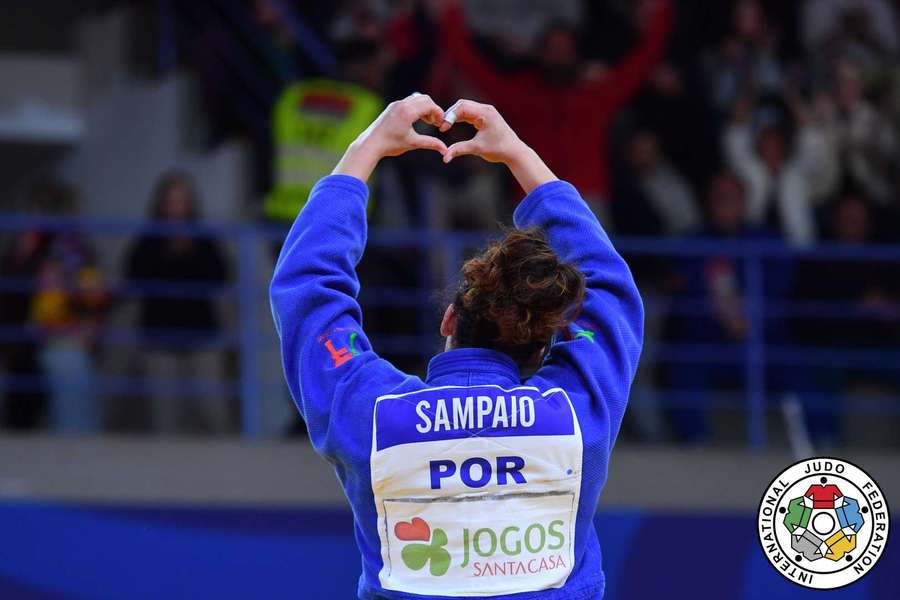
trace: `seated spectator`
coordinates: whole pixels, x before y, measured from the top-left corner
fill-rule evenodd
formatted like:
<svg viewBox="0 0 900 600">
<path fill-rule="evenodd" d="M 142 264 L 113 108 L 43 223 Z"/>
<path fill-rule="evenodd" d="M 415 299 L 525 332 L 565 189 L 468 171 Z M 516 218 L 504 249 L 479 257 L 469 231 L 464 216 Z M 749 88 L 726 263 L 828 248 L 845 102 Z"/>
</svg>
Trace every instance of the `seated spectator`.
<svg viewBox="0 0 900 600">
<path fill-rule="evenodd" d="M 152 403 L 152 423 L 156 431 L 171 433 L 182 428 L 187 406 L 198 409 L 206 427 L 214 432 L 224 432 L 228 427 L 223 356 L 216 339 L 222 328 L 213 299 L 215 288 L 195 291 L 149 289 L 141 292 L 139 324 L 143 331 L 146 354 L 143 361 Z M 184 229 L 164 234 L 146 234 L 136 240 L 127 252 L 126 276 L 132 284 L 161 285 L 207 284 L 211 287 L 228 281 L 228 265 L 223 251 L 217 242 L 209 238 L 196 236 L 190 227 L 200 220 L 200 206 L 192 181 L 185 173 L 171 172 L 162 177 L 156 186 L 150 208 L 150 219 L 161 225 L 185 225 Z"/>
</svg>

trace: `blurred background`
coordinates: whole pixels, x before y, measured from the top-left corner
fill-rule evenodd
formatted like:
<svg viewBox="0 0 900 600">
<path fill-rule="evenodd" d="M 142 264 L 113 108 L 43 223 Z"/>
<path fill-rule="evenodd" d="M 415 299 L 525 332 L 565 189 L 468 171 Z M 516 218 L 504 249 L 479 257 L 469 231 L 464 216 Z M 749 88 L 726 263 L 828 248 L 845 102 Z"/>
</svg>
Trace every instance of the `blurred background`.
<svg viewBox="0 0 900 600">
<path fill-rule="evenodd" d="M 893 0 L 605 0 L 332 0 L 9 0 L 0 23 L 0 524 L 0 598 L 353 597 L 359 569 L 348 508 L 328 465 L 313 455 L 281 376 L 277 341 L 268 308 L 267 284 L 281 241 L 316 179 L 330 172 L 346 145 L 392 100 L 419 90 L 446 107 L 461 96 L 492 103 L 558 175 L 578 187 L 629 261 L 646 303 L 648 338 L 598 518 L 611 597 L 792 598 L 812 595 L 775 574 L 757 545 L 753 513 L 769 480 L 792 461 L 815 454 L 849 457 L 877 478 L 889 499 L 900 502 L 900 10 Z M 464 157 L 445 167 L 437 155 L 417 153 L 383 161 L 371 183 L 369 246 L 359 269 L 365 326 L 377 352 L 402 369 L 423 375 L 428 358 L 442 348 L 437 325 L 461 262 L 510 219 L 521 192 L 503 168 Z M 900 549 L 895 541 L 874 573 L 833 598 L 900 598 Z M 447 134 L 447 142 L 472 136 L 461 124 Z"/>
</svg>

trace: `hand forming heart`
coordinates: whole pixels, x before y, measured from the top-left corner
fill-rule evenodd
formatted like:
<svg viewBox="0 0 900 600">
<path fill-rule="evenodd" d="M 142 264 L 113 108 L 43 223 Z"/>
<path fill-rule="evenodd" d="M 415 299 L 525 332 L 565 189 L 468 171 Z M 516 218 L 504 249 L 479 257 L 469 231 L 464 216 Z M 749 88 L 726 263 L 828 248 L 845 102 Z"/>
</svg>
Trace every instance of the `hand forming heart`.
<svg viewBox="0 0 900 600">
<path fill-rule="evenodd" d="M 365 181 L 382 157 L 397 156 L 416 149 L 428 149 L 442 153 L 444 164 L 458 156 L 473 155 L 488 161 L 505 163 L 527 191 L 539 184 L 555 178 L 535 153 L 523 143 L 493 106 L 463 99 L 459 100 L 445 112 L 427 95 L 415 93 L 406 98 L 390 103 L 377 119 L 352 143 L 333 172 L 354 176 Z M 439 138 L 418 133 L 412 126 L 420 119 L 446 133 L 457 120 L 473 125 L 477 131 L 473 138 L 452 144 L 449 148 Z"/>
</svg>

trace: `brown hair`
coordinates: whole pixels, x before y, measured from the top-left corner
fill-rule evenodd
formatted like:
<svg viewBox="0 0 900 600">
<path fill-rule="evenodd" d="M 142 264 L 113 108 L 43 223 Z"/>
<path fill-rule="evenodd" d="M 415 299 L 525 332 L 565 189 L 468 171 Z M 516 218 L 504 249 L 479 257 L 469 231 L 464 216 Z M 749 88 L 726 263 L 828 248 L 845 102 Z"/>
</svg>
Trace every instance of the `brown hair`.
<svg viewBox="0 0 900 600">
<path fill-rule="evenodd" d="M 539 228 L 510 230 L 503 239 L 492 243 L 479 255 L 467 261 L 462 268 L 462 280 L 454 301 L 457 317 L 457 327 L 454 337 L 455 347 L 483 347 L 503 351 L 522 365 L 535 356 L 539 350 L 548 344 L 555 332 L 569 323 L 576 317 L 584 297 L 585 289 L 584 276 L 574 264 L 562 262 L 548 242 L 545 233 Z"/>
</svg>

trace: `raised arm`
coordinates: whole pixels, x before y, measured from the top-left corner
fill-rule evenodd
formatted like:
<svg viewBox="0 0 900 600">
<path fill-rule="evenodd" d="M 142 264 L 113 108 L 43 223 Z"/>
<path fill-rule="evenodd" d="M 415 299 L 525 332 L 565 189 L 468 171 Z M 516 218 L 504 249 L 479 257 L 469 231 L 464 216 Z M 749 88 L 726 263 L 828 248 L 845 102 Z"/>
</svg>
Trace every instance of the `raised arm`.
<svg viewBox="0 0 900 600">
<path fill-rule="evenodd" d="M 457 119 L 472 123 L 478 130 L 473 139 L 453 144 L 445 154 L 445 162 L 465 153 L 477 155 L 489 161 L 505 163 L 528 195 L 516 209 L 513 219 L 517 228 L 538 226 L 544 229 L 554 249 L 563 260 L 575 263 L 585 275 L 587 289 L 581 313 L 553 345 L 538 375 L 563 385 L 568 381 L 591 392 L 599 410 L 608 412 L 610 427 L 610 444 L 614 441 L 627 401 L 630 385 L 637 367 L 643 336 L 643 305 L 631 274 L 625 262 L 614 248 L 599 222 L 574 187 L 556 178 L 534 151 L 520 140 L 493 107 L 463 99 L 446 112 L 455 112 Z M 445 122 L 440 129 L 447 130 Z"/>
<path fill-rule="evenodd" d="M 444 9 L 442 22 L 444 48 L 451 61 L 458 67 L 464 77 L 470 81 L 478 90 L 492 101 L 504 107 L 521 102 L 528 89 L 524 89 L 517 76 L 500 73 L 481 56 L 473 43 L 465 22 L 465 16 L 458 0 L 451 0 Z"/>
<path fill-rule="evenodd" d="M 415 148 L 428 148 L 443 152 L 446 148 L 440 140 L 416 134 L 411 125 L 420 118 L 437 124 L 444 113 L 427 96 L 415 95 L 390 105 L 351 145 L 331 175 L 320 180 L 311 192 L 309 200 L 291 228 L 277 262 L 270 289 L 271 307 L 280 342 L 285 377 L 293 397 L 307 424 L 311 440 L 318 452 L 335 459 L 359 445 L 352 442 L 354 434 L 365 435 L 365 412 L 362 403 L 367 400 L 374 403 L 375 394 L 401 384 L 407 377 L 375 355 L 363 330 L 361 310 L 356 300 L 359 290 L 355 268 L 362 256 L 366 241 L 366 204 L 368 192 L 365 182 L 381 157 L 397 155 Z"/>
<path fill-rule="evenodd" d="M 637 45 L 618 63 L 613 68 L 609 75 L 597 81 L 592 81 L 584 85 L 584 92 L 587 98 L 594 97 L 608 99 L 613 109 L 627 102 L 638 90 L 663 57 L 673 23 L 674 8 L 672 0 L 653 0 L 650 7 L 651 12 L 646 22 L 642 27 L 643 32 Z"/>
</svg>

